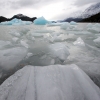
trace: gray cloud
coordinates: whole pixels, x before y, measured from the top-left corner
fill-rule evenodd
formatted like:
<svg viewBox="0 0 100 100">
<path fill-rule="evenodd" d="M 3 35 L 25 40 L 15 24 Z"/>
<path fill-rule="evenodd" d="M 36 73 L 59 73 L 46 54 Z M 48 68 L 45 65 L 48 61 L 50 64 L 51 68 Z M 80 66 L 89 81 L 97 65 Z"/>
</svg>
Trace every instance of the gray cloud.
<svg viewBox="0 0 100 100">
<path fill-rule="evenodd" d="M 100 0 L 76 0 L 75 4 L 73 5 L 82 6 L 83 6 L 87 4 L 98 2 L 100 2 Z"/>
<path fill-rule="evenodd" d="M 0 3 L 1 6 L 0 7 L 3 8 L 17 9 L 25 8 L 29 7 L 27 8 L 32 8 L 37 9 L 49 4 L 54 3 L 60 0 L 48 0 L 50 1 L 44 0 L 1 0 Z"/>
</svg>

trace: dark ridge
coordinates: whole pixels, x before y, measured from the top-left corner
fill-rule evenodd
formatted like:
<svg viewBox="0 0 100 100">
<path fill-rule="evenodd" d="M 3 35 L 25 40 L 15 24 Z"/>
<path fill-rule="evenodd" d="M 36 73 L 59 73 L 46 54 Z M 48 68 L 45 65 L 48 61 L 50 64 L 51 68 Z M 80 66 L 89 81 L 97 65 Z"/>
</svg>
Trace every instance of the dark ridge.
<svg viewBox="0 0 100 100">
<path fill-rule="evenodd" d="M 0 16 L 0 22 L 8 21 L 8 19 L 6 17 Z"/>
<path fill-rule="evenodd" d="M 20 19 L 23 21 L 32 21 L 32 22 L 36 19 L 38 18 L 36 17 L 31 18 L 22 14 L 16 14 L 18 15 L 14 15 L 12 18 L 8 18 L 1 16 L 0 17 L 0 22 L 9 21 L 10 21 L 15 18 Z"/>
<path fill-rule="evenodd" d="M 90 17 L 84 19 L 78 22 L 89 22 L 94 23 L 94 22 L 96 23 L 100 23 L 100 13 L 96 14 Z"/>
<path fill-rule="evenodd" d="M 68 18 L 63 21 L 65 22 L 69 22 L 73 21 L 77 22 L 82 20 L 82 18 L 74 18 L 70 17 L 72 18 Z"/>
</svg>

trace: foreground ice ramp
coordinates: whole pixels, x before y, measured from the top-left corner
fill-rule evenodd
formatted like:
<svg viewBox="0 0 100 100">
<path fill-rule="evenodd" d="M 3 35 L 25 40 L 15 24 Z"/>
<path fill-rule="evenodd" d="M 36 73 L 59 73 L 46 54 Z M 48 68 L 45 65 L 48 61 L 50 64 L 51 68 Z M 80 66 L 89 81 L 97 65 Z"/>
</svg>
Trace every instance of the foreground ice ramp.
<svg viewBox="0 0 100 100">
<path fill-rule="evenodd" d="M 74 64 L 72 65 L 52 65 L 43 67 L 35 66 L 27 66 L 17 72 L 5 81 L 0 87 L 0 100 L 100 100 L 100 90 L 85 73 L 75 65 Z"/>
</svg>

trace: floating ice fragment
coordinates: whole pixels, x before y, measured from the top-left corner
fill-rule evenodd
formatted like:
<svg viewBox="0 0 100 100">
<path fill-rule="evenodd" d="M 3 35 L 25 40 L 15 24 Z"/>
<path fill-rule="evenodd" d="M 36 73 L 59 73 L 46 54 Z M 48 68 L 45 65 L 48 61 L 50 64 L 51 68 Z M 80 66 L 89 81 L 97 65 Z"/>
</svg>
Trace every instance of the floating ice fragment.
<svg viewBox="0 0 100 100">
<path fill-rule="evenodd" d="M 15 37 L 13 38 L 12 39 L 13 42 L 17 42 L 19 38 Z"/>
<path fill-rule="evenodd" d="M 20 42 L 22 46 L 26 47 L 24 48 L 29 48 L 28 43 L 27 45 L 26 41 L 22 40 Z"/>
<path fill-rule="evenodd" d="M 71 21 L 70 24 L 73 25 L 77 25 L 77 23 L 73 21 Z"/>
<path fill-rule="evenodd" d="M 67 47 L 63 44 L 61 43 L 54 43 L 56 44 L 52 44 L 48 47 L 50 48 L 50 52 L 51 56 L 54 56 L 52 57 L 57 58 L 61 61 L 65 61 L 70 54 Z"/>
<path fill-rule="evenodd" d="M 26 59 L 30 58 L 29 57 L 33 56 L 33 53 L 29 53 L 26 55 Z"/>
<path fill-rule="evenodd" d="M 73 44 L 79 46 L 85 46 L 85 44 L 83 40 L 79 37 Z"/>
<path fill-rule="evenodd" d="M 70 24 L 67 22 L 65 24 L 64 22 L 61 26 L 61 30 L 62 29 L 66 30 L 68 28 Z"/>
<path fill-rule="evenodd" d="M 98 39 L 93 40 L 98 48 L 99 46 L 100 48 L 100 37 L 96 38 Z"/>
</svg>

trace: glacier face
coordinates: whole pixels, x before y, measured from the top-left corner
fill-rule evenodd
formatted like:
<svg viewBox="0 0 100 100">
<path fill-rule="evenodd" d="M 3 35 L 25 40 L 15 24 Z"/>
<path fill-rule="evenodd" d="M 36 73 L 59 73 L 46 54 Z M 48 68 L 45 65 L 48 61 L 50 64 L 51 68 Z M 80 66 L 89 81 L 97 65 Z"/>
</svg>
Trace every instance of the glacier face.
<svg viewBox="0 0 100 100">
<path fill-rule="evenodd" d="M 0 87 L 0 100 L 37 100 L 37 99 L 40 100 L 77 100 L 100 100 L 100 90 L 91 80 L 79 67 L 73 64 L 71 65 L 58 65 L 42 66 L 44 67 L 38 66 L 26 66 L 20 70 L 18 71 L 4 82 Z"/>
</svg>

